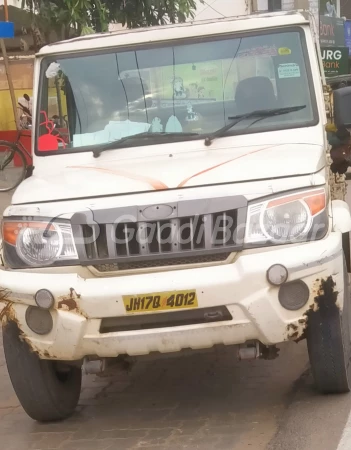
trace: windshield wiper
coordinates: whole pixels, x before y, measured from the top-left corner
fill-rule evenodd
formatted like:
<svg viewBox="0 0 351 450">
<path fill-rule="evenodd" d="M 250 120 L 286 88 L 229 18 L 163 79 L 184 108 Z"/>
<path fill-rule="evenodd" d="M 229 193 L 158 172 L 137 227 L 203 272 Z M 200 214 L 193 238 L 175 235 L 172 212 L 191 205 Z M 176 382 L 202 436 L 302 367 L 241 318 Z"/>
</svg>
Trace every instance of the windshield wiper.
<svg viewBox="0 0 351 450">
<path fill-rule="evenodd" d="M 195 136 L 197 136 L 200 134 L 193 132 L 145 132 L 137 134 L 128 136 L 123 138 L 110 142 L 100 145 L 102 146 L 92 148 L 92 151 L 95 158 L 99 157 L 102 153 L 109 150 L 113 150 L 121 148 L 125 142 L 130 140 L 147 139 L 156 140 L 162 138 L 171 138 L 175 137 L 180 138 Z"/>
<path fill-rule="evenodd" d="M 248 126 L 250 126 L 257 122 L 266 118 L 286 114 L 302 110 L 302 109 L 306 108 L 306 105 L 300 105 L 302 106 L 289 107 L 272 109 L 260 110 L 254 111 L 249 113 L 227 118 L 233 122 L 231 122 L 206 137 L 205 142 L 205 146 L 210 146 L 213 140 L 218 137 L 222 136 L 225 132 L 232 128 L 236 125 L 241 121 L 247 119 L 255 118 L 259 119 L 253 122 Z"/>
</svg>

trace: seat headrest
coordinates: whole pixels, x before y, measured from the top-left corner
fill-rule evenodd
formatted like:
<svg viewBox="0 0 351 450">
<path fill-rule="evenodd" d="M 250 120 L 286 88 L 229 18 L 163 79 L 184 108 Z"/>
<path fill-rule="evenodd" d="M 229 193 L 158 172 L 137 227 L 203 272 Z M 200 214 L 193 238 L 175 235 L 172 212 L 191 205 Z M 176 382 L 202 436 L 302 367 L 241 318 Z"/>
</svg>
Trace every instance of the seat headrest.
<svg viewBox="0 0 351 450">
<path fill-rule="evenodd" d="M 138 77 L 132 77 L 126 78 L 118 81 L 118 90 L 119 96 L 123 98 L 130 103 L 137 102 L 141 104 L 149 103 L 148 97 L 150 93 L 149 87 L 145 81 Z"/>
<path fill-rule="evenodd" d="M 272 83 L 269 78 L 260 76 L 244 79 L 238 83 L 235 95 L 235 100 L 239 114 L 248 113 L 256 110 L 269 109 L 275 108 L 277 99 L 274 93 L 274 89 Z"/>
</svg>

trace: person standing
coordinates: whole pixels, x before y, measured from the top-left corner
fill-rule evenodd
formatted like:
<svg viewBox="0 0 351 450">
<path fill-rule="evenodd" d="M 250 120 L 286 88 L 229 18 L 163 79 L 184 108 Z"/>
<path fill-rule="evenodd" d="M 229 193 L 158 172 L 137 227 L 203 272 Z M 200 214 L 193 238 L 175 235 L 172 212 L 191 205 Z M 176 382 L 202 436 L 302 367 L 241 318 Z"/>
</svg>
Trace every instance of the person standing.
<svg viewBox="0 0 351 450">
<path fill-rule="evenodd" d="M 335 6 L 334 0 L 329 0 L 326 2 L 325 11 L 324 15 L 330 17 L 337 17 L 336 4 Z"/>
</svg>

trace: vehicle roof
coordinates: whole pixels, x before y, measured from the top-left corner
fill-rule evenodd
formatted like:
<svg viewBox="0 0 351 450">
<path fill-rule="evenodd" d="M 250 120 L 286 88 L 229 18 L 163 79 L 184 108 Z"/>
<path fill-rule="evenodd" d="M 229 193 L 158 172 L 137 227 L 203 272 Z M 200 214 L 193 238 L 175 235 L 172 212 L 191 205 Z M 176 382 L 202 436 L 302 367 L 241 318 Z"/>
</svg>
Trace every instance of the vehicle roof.
<svg viewBox="0 0 351 450">
<path fill-rule="evenodd" d="M 37 55 L 40 57 L 44 55 L 82 51 L 87 51 L 97 49 L 149 43 L 164 41 L 238 32 L 242 32 L 256 30 L 308 24 L 309 20 L 305 13 L 296 11 L 290 11 L 288 12 L 282 12 L 250 15 L 244 16 L 223 18 L 203 21 L 188 22 L 181 24 L 174 24 L 144 28 L 129 29 L 125 29 L 118 31 L 87 35 L 48 45 L 42 48 Z"/>
</svg>

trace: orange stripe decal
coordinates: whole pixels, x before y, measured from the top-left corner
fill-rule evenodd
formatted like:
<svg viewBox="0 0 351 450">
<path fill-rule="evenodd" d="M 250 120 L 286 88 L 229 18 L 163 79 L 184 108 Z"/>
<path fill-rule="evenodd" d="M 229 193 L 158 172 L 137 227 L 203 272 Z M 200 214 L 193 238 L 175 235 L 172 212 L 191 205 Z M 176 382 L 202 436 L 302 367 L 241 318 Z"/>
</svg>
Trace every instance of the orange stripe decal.
<svg viewBox="0 0 351 450">
<path fill-rule="evenodd" d="M 108 173 L 121 176 L 127 178 L 147 183 L 151 186 L 156 190 L 169 189 L 167 185 L 160 181 L 147 177 L 139 175 L 133 174 L 120 170 L 114 170 L 103 168 L 92 167 L 80 166 L 68 166 L 67 168 L 75 169 L 79 169 L 92 170 Z"/>
<path fill-rule="evenodd" d="M 166 190 L 170 188 L 166 184 L 159 180 L 147 177 L 140 175 L 132 174 L 128 172 L 121 170 L 114 170 L 103 168 L 84 166 L 67 166 L 68 169 L 74 169 L 93 170 L 112 174 L 135 180 L 144 182 L 150 185 L 156 190 Z M 271 145 L 266 147 L 251 151 L 231 159 L 215 165 L 192 175 L 182 181 L 176 188 L 181 188 L 185 186 L 187 182 L 196 177 L 229 163 L 247 156 L 272 148 L 279 146 L 279 144 L 275 145 Z"/>
<path fill-rule="evenodd" d="M 275 147 L 280 145 L 272 145 L 267 147 L 266 147 L 255 150 L 244 154 L 218 164 L 209 168 L 203 170 L 189 177 L 184 180 L 177 186 L 178 188 L 183 187 L 184 187 L 187 182 L 192 179 L 198 176 L 208 172 L 219 167 L 234 161 L 240 159 L 249 155 L 254 154 L 267 149 Z"/>
</svg>

